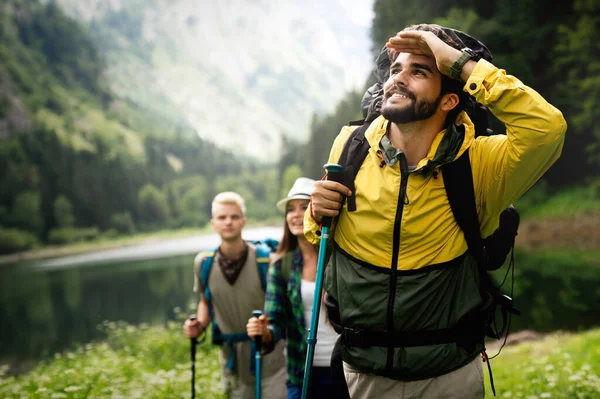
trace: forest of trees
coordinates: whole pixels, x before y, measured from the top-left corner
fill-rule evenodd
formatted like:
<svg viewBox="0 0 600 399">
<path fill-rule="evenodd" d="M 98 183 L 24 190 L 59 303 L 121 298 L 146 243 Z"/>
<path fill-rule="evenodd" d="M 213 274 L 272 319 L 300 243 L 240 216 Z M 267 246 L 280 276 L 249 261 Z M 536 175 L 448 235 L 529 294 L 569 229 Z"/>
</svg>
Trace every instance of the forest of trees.
<svg viewBox="0 0 600 399">
<path fill-rule="evenodd" d="M 0 5 L 0 203 L 0 253 L 14 252 L 42 244 L 58 244 L 97 237 L 168 228 L 199 227 L 208 222 L 211 198 L 221 190 L 236 190 L 248 199 L 249 218 L 258 220 L 278 215 L 273 204 L 300 174 L 320 179 L 333 140 L 345 123 L 362 118 L 360 104 L 364 90 L 347 93 L 330 115 L 315 114 L 311 123 L 309 140 L 300 143 L 284 138 L 280 159 L 272 165 L 258 163 L 205 142 L 183 121 L 141 109 L 131 102 L 118 98 L 111 92 L 105 74 L 105 62 L 84 28 L 65 16 L 53 2 L 7 0 Z M 493 62 L 539 92 L 563 112 L 568 123 L 568 135 L 562 156 L 544 178 L 553 191 L 569 185 L 588 185 L 600 189 L 598 180 L 600 129 L 594 124 L 600 98 L 600 0 L 559 1 L 553 8 L 541 0 L 483 2 L 470 0 L 375 0 L 372 32 L 373 60 L 390 36 L 411 23 L 432 22 L 466 31 L 486 43 L 494 55 Z M 365 89 L 372 83 L 371 79 L 364 83 Z"/>
<path fill-rule="evenodd" d="M 493 62 L 537 91 L 563 112 L 568 124 L 567 138 L 562 156 L 544 178 L 553 189 L 575 184 L 594 184 L 598 187 L 597 177 L 600 170 L 600 128 L 595 125 L 600 106 L 600 0 L 559 1 L 550 7 L 546 1 L 538 0 L 480 2 L 472 0 L 374 0 L 374 18 L 371 31 L 373 59 L 377 56 L 387 40 L 408 25 L 418 23 L 435 23 L 464 31 L 484 42 L 494 55 Z M 322 165 L 327 159 L 331 145 L 343 124 L 361 118 L 359 109 L 362 92 L 349 94 L 332 115 L 314 117 L 310 137 L 306 147 L 306 155 L 297 160 L 311 177 L 320 178 L 323 174 Z"/>
<path fill-rule="evenodd" d="M 202 227 L 209 221 L 211 198 L 221 190 L 237 190 L 248 200 L 249 218 L 260 220 L 277 214 L 274 205 L 280 194 L 280 181 L 284 176 L 272 165 L 265 165 L 235 155 L 201 139 L 185 122 L 140 109 L 134 104 L 113 95 L 104 76 L 105 62 L 85 30 L 62 12 L 53 2 L 43 3 L 11 0 L 0 5 L 0 182 L 0 254 L 26 249 L 42 244 L 56 244 L 167 228 Z M 288 181 L 300 173 L 293 166 L 288 173 Z"/>
</svg>

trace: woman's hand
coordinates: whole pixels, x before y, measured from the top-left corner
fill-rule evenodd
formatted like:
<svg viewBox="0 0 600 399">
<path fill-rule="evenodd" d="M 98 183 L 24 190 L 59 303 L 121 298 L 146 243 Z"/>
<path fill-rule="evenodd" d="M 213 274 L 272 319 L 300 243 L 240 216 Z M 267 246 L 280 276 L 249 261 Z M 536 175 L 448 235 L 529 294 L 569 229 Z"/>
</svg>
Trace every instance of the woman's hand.
<svg viewBox="0 0 600 399">
<path fill-rule="evenodd" d="M 248 336 L 253 339 L 257 336 L 262 336 L 263 342 L 267 342 L 270 337 L 270 333 L 267 327 L 268 321 L 267 316 L 263 314 L 259 318 L 253 317 L 249 319 L 246 328 Z"/>
</svg>

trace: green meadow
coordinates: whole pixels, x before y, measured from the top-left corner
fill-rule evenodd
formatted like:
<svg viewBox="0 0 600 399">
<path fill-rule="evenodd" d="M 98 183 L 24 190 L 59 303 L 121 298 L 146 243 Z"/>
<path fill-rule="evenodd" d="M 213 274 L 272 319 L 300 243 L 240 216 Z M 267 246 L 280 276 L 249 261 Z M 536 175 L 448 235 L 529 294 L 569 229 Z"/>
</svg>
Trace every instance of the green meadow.
<svg viewBox="0 0 600 399">
<path fill-rule="evenodd" d="M 62 398 L 74 399 L 107 398 L 141 398 L 148 399 L 191 398 L 191 377 L 190 344 L 182 335 L 181 320 L 154 327 L 143 324 L 135 326 L 120 322 L 106 322 L 99 326 L 106 334 L 106 339 L 80 346 L 47 359 L 25 374 L 13 376 L 5 365 L 0 373 L 0 396 L 5 399 Z M 491 360 L 497 398 L 522 398 L 526 399 L 543 398 L 600 398 L 600 328 L 577 333 L 552 333 L 540 340 L 504 347 L 499 356 Z M 220 371 L 217 349 L 206 342 L 197 346 L 195 387 L 197 398 L 210 399 L 224 398 L 220 383 Z M 487 368 L 484 364 L 484 372 L 486 380 L 486 397 L 493 397 L 490 387 Z M 489 355 L 493 356 L 497 351 L 491 349 Z"/>
</svg>

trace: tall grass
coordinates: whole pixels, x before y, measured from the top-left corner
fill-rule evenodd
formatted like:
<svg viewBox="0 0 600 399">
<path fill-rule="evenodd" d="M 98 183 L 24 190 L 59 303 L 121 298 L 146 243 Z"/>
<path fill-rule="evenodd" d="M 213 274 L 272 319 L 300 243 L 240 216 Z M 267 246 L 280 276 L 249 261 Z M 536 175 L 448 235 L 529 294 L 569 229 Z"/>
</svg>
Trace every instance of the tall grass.
<svg viewBox="0 0 600 399">
<path fill-rule="evenodd" d="M 578 334 L 571 334 L 555 333 L 539 341 L 526 342 L 518 345 L 504 348 L 499 356 L 491 361 L 493 376 L 496 388 L 497 397 L 504 398 L 518 398 L 529 399 L 546 398 L 563 399 L 600 398 L 600 329 L 595 329 Z M 486 375 L 486 397 L 492 397 L 488 372 L 484 371 Z M 490 356 L 497 352 L 491 351 Z"/>
<path fill-rule="evenodd" d="M 94 342 L 61 354 L 57 354 L 51 359 L 43 361 L 28 373 L 15 377 L 7 377 L 7 367 L 0 371 L 0 397 L 4 399 L 39 398 L 63 398 L 72 399 L 95 398 L 133 399 L 138 398 L 151 399 L 184 398 L 191 396 L 190 342 L 182 334 L 182 322 L 170 322 L 164 326 L 149 326 L 145 324 L 134 326 L 121 322 L 105 322 L 100 328 L 108 332 L 108 339 L 103 342 Z M 217 349 L 208 344 L 202 344 L 197 346 L 195 387 L 197 398 L 216 399 L 223 399 L 220 382 L 220 370 Z"/>
<path fill-rule="evenodd" d="M 596 213 L 600 212 L 600 178 L 586 185 L 562 188 L 551 190 L 545 181 L 541 181 L 532 188 L 522 197 L 517 200 L 515 204 L 521 215 L 526 218 L 567 218 L 575 215 L 589 213 Z"/>
<path fill-rule="evenodd" d="M 135 326 L 120 322 L 106 322 L 100 327 L 108 333 L 108 339 L 102 342 L 94 342 L 55 356 L 51 359 L 42 362 L 29 372 L 19 376 L 8 376 L 6 365 L 0 373 L 0 397 L 5 399 L 60 398 L 74 399 L 93 398 L 142 398 L 147 399 L 190 398 L 190 344 L 182 335 L 181 320 L 161 326 L 149 326 L 144 324 Z M 542 340 L 504 348 L 500 355 L 492 360 L 493 374 L 498 398 L 554 398 L 558 399 L 583 398 L 600 398 L 600 328 L 578 334 L 553 334 Z M 222 399 L 219 362 L 216 348 L 205 343 L 198 346 L 196 368 L 196 397 L 204 399 Z M 492 397 L 487 369 L 485 365 L 487 397 Z"/>
</svg>

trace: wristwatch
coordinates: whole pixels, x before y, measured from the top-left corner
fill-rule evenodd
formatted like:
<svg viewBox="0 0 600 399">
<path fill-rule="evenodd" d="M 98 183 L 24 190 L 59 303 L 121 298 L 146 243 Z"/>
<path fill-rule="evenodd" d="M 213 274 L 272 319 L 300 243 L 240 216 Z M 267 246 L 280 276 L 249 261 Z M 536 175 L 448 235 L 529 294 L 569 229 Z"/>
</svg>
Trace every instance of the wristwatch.
<svg viewBox="0 0 600 399">
<path fill-rule="evenodd" d="M 450 69 L 452 79 L 460 80 L 461 73 L 464 66 L 468 61 L 472 59 L 476 59 L 475 53 L 470 48 L 466 47 L 461 50 L 461 54 L 459 58 L 453 63 Z"/>
</svg>

